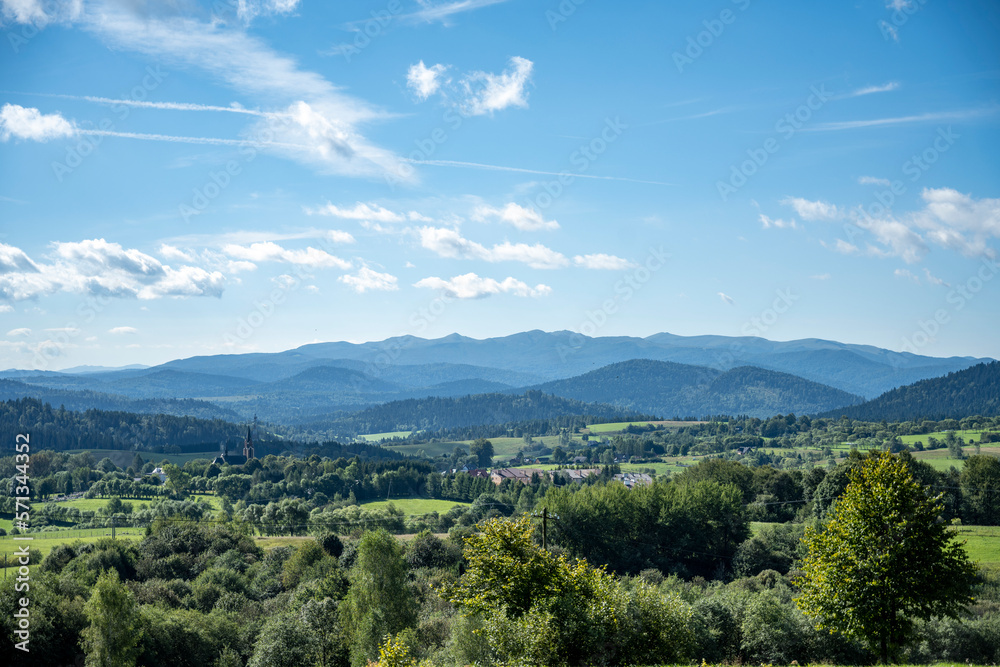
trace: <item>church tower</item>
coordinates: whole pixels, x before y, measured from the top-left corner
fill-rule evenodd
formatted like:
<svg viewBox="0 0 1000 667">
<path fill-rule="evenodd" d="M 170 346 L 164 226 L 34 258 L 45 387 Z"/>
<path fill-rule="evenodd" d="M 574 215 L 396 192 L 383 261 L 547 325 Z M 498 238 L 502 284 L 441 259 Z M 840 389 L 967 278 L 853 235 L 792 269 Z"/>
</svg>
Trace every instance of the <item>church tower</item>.
<svg viewBox="0 0 1000 667">
<path fill-rule="evenodd" d="M 248 425 L 247 434 L 245 438 L 244 443 L 243 454 L 247 462 L 254 457 L 254 449 L 253 440 L 251 432 L 251 427 Z"/>
</svg>

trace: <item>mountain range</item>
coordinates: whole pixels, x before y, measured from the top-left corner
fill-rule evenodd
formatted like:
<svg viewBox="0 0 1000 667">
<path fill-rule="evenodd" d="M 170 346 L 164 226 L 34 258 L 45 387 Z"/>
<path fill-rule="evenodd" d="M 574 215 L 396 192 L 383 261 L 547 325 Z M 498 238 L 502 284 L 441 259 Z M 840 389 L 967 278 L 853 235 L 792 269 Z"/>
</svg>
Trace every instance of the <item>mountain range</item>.
<svg viewBox="0 0 1000 667">
<path fill-rule="evenodd" d="M 407 336 L 360 344 L 341 342 L 317 343 L 282 352 L 203 356 L 175 360 L 149 368 L 133 367 L 110 370 L 86 367 L 61 372 L 1 371 L 0 397 L 31 396 L 80 409 L 100 407 L 147 412 L 160 406 L 163 413 L 246 419 L 256 413 L 271 422 L 291 425 L 325 421 L 391 401 L 497 393 L 521 393 L 530 389 L 569 399 L 668 417 L 715 414 L 745 414 L 764 417 L 779 413 L 814 414 L 856 405 L 897 387 L 959 371 L 986 360 L 969 357 L 937 358 L 817 339 L 777 342 L 754 337 L 680 336 L 664 333 L 646 337 L 588 337 L 566 331 L 550 332 L 532 331 L 480 341 L 455 334 L 434 340 Z"/>
</svg>

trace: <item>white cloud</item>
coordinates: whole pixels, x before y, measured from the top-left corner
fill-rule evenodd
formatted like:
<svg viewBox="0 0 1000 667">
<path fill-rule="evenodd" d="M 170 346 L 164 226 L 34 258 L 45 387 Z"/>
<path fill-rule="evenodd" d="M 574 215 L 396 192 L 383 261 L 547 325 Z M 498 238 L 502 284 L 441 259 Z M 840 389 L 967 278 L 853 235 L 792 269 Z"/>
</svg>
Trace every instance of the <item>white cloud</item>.
<svg viewBox="0 0 1000 667">
<path fill-rule="evenodd" d="M 869 245 L 868 249 L 869 253 L 878 256 L 890 256 L 899 257 L 908 263 L 915 263 L 926 255 L 928 248 L 922 237 L 905 224 L 892 218 L 869 218 L 864 221 L 863 228 L 873 233 L 878 241 L 884 247 L 880 248 Z"/>
<path fill-rule="evenodd" d="M 335 243 L 339 243 L 350 244 L 355 242 L 355 238 L 348 232 L 340 230 L 329 230 L 326 235 L 326 238 Z"/>
<path fill-rule="evenodd" d="M 0 14 L 6 20 L 24 24 L 31 24 L 40 29 L 49 23 L 70 22 L 78 18 L 82 10 L 82 0 L 49 0 L 45 2 L 41 0 L 0 0 Z"/>
<path fill-rule="evenodd" d="M 442 257 L 455 258 L 481 259 L 489 262 L 514 261 L 525 263 L 533 268 L 548 269 L 567 266 L 569 262 L 565 256 L 541 244 L 530 245 L 522 243 L 513 244 L 506 242 L 488 248 L 478 243 L 466 239 L 453 229 L 426 226 L 417 230 L 423 247 Z"/>
<path fill-rule="evenodd" d="M 178 15 L 172 3 L 162 3 L 152 9 L 144 3 L 104 3 L 87 6 L 79 21 L 85 29 L 97 34 L 110 48 L 136 52 L 173 68 L 196 68 L 225 83 L 245 96 L 258 96 L 275 108 L 284 110 L 260 119 L 244 131 L 254 147 L 309 165 L 321 172 L 360 177 L 380 177 L 391 173 L 401 182 L 415 179 L 412 169 L 401 170 L 397 155 L 371 143 L 358 131 L 362 123 L 386 117 L 385 113 L 364 101 L 346 94 L 317 73 L 300 69 L 295 60 L 275 51 L 260 39 L 243 30 L 228 28 L 217 20 L 204 20 Z M 291 3 L 272 3 L 275 8 L 286 7 Z"/>
<path fill-rule="evenodd" d="M 114 327 L 108 330 L 108 332 L 115 335 L 136 334 L 138 333 L 138 329 L 130 326 L 120 326 L 118 327 Z"/>
<path fill-rule="evenodd" d="M 883 186 L 887 187 L 891 185 L 891 181 L 889 179 L 866 176 L 862 176 L 858 178 L 858 183 L 864 185 L 876 185 Z"/>
<path fill-rule="evenodd" d="M 247 25 L 255 18 L 259 16 L 265 16 L 279 14 L 288 14 L 296 10 L 299 0 L 237 0 L 237 17 Z"/>
<path fill-rule="evenodd" d="M 398 289 L 397 278 L 390 274 L 377 272 L 367 267 L 361 267 L 356 274 L 339 276 L 338 280 L 342 282 L 358 293 L 363 293 L 367 291 L 394 291 Z"/>
<path fill-rule="evenodd" d="M 991 256 L 994 252 L 989 243 L 991 239 L 1000 238 L 1000 199 L 977 199 L 950 188 L 926 188 L 920 193 L 926 207 L 911 216 L 911 222 L 917 227 L 926 231 L 927 239 L 943 247 L 956 250 L 968 256 Z"/>
<path fill-rule="evenodd" d="M 33 331 L 29 328 L 24 327 L 22 328 L 16 328 L 8 331 L 6 335 L 10 337 L 22 337 L 30 335 Z"/>
<path fill-rule="evenodd" d="M 847 97 L 855 97 L 878 93 L 893 91 L 899 89 L 900 85 L 896 80 L 882 85 L 877 85 L 869 86 L 854 90 Z"/>
<path fill-rule="evenodd" d="M 907 9 L 912 6 L 912 0 L 887 0 L 886 5 L 886 9 L 891 9 L 895 11 L 902 11 Z"/>
<path fill-rule="evenodd" d="M 804 128 L 804 131 L 811 132 L 835 131 L 916 123 L 933 123 L 966 120 L 996 113 L 998 107 L 994 107 L 940 112 L 931 112 L 908 116 L 849 121 L 830 122 Z"/>
<path fill-rule="evenodd" d="M 825 247 L 836 252 L 843 254 L 855 254 L 859 252 L 859 248 L 857 246 L 842 239 L 836 239 L 835 243 L 832 246 L 821 240 L 821 244 Z"/>
<path fill-rule="evenodd" d="M 559 228 L 558 222 L 554 220 L 545 220 L 541 214 L 532 208 L 523 207 L 511 201 L 502 208 L 487 206 L 478 206 L 473 213 L 473 219 L 480 220 L 486 220 L 490 218 L 495 218 L 516 228 L 523 231 L 554 230 Z"/>
<path fill-rule="evenodd" d="M 472 72 L 463 78 L 461 84 L 464 89 L 465 96 L 460 106 L 464 112 L 470 115 L 478 115 L 489 114 L 513 106 L 526 108 L 528 105 L 525 87 L 530 80 L 534 63 L 524 58 L 515 56 L 510 59 L 508 69 L 499 75 L 485 72 Z"/>
<path fill-rule="evenodd" d="M 538 297 L 545 296 L 551 293 L 551 287 L 541 284 L 531 287 L 525 283 L 512 277 L 508 277 L 501 281 L 489 278 L 483 278 L 474 273 L 469 273 L 446 280 L 438 277 L 427 277 L 414 284 L 415 287 L 443 290 L 448 296 L 461 299 L 477 299 L 501 293 L 507 293 L 522 297 Z"/>
<path fill-rule="evenodd" d="M 13 312 L 13 307 L 8 304 L 0 304 L 0 313 L 6 313 Z"/>
<path fill-rule="evenodd" d="M 7 141 L 12 138 L 39 141 L 44 141 L 72 136 L 76 131 L 72 124 L 59 114 L 43 114 L 36 108 L 27 108 L 12 104 L 5 104 L 0 110 L 0 141 Z"/>
<path fill-rule="evenodd" d="M 819 274 L 810 276 L 810 279 L 823 281 L 831 279 L 831 274 L 827 273 L 823 274 Z"/>
<path fill-rule="evenodd" d="M 437 64 L 427 68 L 422 60 L 416 64 L 409 67 L 407 74 L 407 85 L 419 100 L 425 100 L 438 91 L 444 82 L 443 76 L 448 67 L 442 64 Z"/>
<path fill-rule="evenodd" d="M 190 253 L 186 252 L 175 246 L 165 243 L 161 243 L 158 251 L 161 256 L 168 260 L 176 260 L 190 263 L 196 261 Z"/>
<path fill-rule="evenodd" d="M 942 279 L 935 276 L 931 273 L 929 269 L 925 267 L 924 270 L 925 277 L 928 283 L 940 286 L 949 287 L 950 289 L 951 285 Z"/>
<path fill-rule="evenodd" d="M 577 255 L 573 258 L 574 265 L 588 269 L 601 270 L 621 270 L 634 267 L 635 263 L 623 258 L 608 254 L 598 253 L 597 254 Z"/>
<path fill-rule="evenodd" d="M 798 226 L 796 221 L 794 220 L 773 219 L 766 215 L 760 214 L 759 218 L 764 229 L 775 228 L 785 228 L 796 229 Z"/>
<path fill-rule="evenodd" d="M 842 217 L 842 213 L 835 205 L 822 201 L 811 201 L 803 198 L 791 197 L 786 197 L 779 202 L 783 205 L 791 206 L 802 219 L 811 221 L 818 220 L 834 220 Z"/>
<path fill-rule="evenodd" d="M 920 282 L 918 277 L 909 271 L 905 269 L 895 269 L 894 274 L 897 278 L 901 278 L 909 280 L 916 283 Z"/>
<path fill-rule="evenodd" d="M 309 247 L 305 249 L 289 250 L 271 241 L 254 243 L 247 246 L 228 244 L 223 247 L 223 252 L 234 258 L 251 262 L 266 262 L 270 261 L 283 262 L 315 268 L 331 268 L 347 269 L 351 268 L 351 263 L 317 248 Z"/>
<path fill-rule="evenodd" d="M 16 272 L 38 272 L 39 270 L 36 264 L 19 248 L 5 244 L 0 243 L 0 274 Z"/>
<path fill-rule="evenodd" d="M 429 221 L 430 219 L 415 211 L 410 211 L 406 213 L 397 213 L 374 203 L 356 202 L 353 208 L 339 207 L 328 202 L 325 206 L 314 208 L 304 208 L 307 215 L 323 215 L 336 217 L 344 219 L 390 223 L 394 222 L 415 221 Z"/>
<path fill-rule="evenodd" d="M 717 293 L 721 300 L 729 305 L 734 305 L 734 299 L 728 295 L 722 292 Z"/>
</svg>

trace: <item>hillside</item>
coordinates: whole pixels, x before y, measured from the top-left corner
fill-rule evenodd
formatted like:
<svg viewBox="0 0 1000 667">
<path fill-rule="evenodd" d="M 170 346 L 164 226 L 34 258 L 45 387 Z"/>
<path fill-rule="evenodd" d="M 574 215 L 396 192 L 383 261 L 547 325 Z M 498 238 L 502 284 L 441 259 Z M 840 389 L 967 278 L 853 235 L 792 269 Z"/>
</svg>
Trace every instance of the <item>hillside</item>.
<svg viewBox="0 0 1000 667">
<path fill-rule="evenodd" d="M 1000 362 L 991 362 L 948 374 L 942 377 L 925 380 L 891 390 L 870 401 L 843 409 L 829 411 L 823 416 L 834 417 L 847 416 L 853 419 L 872 421 L 902 421 L 922 419 L 940 420 L 949 418 L 958 419 L 972 415 L 993 416 L 1000 415 Z"/>
<path fill-rule="evenodd" d="M 497 393 L 472 395 L 460 397 L 436 397 L 395 401 L 372 407 L 336 419 L 319 421 L 307 424 L 308 428 L 348 435 L 418 430 L 435 430 L 551 419 L 569 415 L 598 417 L 610 421 L 651 418 L 637 412 L 613 406 L 584 402 L 545 394 L 539 391 L 529 391 L 518 395 Z"/>
<path fill-rule="evenodd" d="M 552 394 L 589 402 L 606 403 L 628 409 L 670 416 L 702 416 L 712 414 L 748 415 L 764 418 L 781 413 L 810 414 L 861 402 L 861 397 L 789 374 L 753 367 L 739 367 L 725 372 L 711 368 L 666 362 L 637 359 L 609 365 L 579 376 L 538 385 L 533 388 Z"/>
</svg>

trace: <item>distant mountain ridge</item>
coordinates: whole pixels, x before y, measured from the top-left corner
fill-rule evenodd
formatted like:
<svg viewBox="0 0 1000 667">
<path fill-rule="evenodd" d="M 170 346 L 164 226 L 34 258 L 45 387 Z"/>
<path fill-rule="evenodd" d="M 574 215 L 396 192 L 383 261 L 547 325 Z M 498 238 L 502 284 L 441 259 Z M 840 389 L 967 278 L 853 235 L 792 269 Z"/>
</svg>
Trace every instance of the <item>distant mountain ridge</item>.
<svg viewBox="0 0 1000 667">
<path fill-rule="evenodd" d="M 662 333 L 647 337 L 587 337 L 567 331 L 530 331 L 508 336 L 478 340 L 455 334 L 434 340 L 405 336 L 369 343 L 321 342 L 282 352 L 206 356 L 175 360 L 153 367 L 67 373 L 8 370 L 0 375 L 33 387 L 71 392 L 93 392 L 99 396 L 73 395 L 74 404 L 84 409 L 87 400 L 102 401 L 101 408 L 123 401 L 193 399 L 203 403 L 186 406 L 199 416 L 213 414 L 205 409 L 246 419 L 257 413 L 276 423 L 292 425 L 325 420 L 388 402 L 431 397 L 457 397 L 488 393 L 516 393 L 538 387 L 565 397 L 672 415 L 814 413 L 857 404 L 859 396 L 870 398 L 894 387 L 964 369 L 980 361 L 969 357 L 937 358 L 814 339 L 780 342 L 748 337 L 684 336 Z M 629 362 L 632 382 L 600 375 L 603 391 L 581 385 L 580 377 L 598 369 Z M 186 408 L 178 403 L 168 407 L 172 414 Z"/>
<path fill-rule="evenodd" d="M 978 365 L 940 377 L 920 381 L 910 385 L 893 389 L 874 399 L 861 404 L 827 412 L 824 416 L 837 418 L 845 414 L 848 418 L 870 421 L 890 421 L 958 419 L 973 415 L 990 416 L 1000 415 L 1000 362 L 991 362 Z"/>
</svg>

